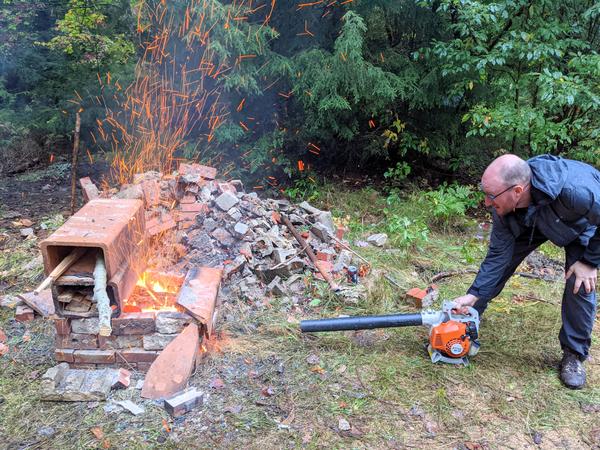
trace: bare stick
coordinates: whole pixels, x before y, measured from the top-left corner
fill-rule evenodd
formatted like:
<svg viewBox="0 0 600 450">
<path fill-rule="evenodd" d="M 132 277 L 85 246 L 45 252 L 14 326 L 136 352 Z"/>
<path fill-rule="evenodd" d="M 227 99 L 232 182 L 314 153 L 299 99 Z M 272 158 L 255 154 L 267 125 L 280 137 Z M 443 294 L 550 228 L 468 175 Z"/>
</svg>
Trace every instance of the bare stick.
<svg viewBox="0 0 600 450">
<path fill-rule="evenodd" d="M 293 225 L 285 215 L 281 213 L 281 219 L 291 232 L 298 242 L 303 248 L 306 253 L 317 269 L 321 274 L 332 290 L 335 292 L 339 290 L 339 287 L 331 277 L 331 275 L 322 269 L 314 253 L 310 247 L 306 242 L 301 236 Z"/>
<path fill-rule="evenodd" d="M 79 149 L 81 120 L 79 110 L 76 114 L 76 120 L 74 136 L 74 143 L 72 153 L 71 181 L 71 215 L 73 215 L 75 211 L 76 199 L 77 166 Z"/>
<path fill-rule="evenodd" d="M 106 291 L 107 283 L 107 273 L 102 252 L 99 252 L 96 259 L 96 263 L 93 275 L 94 275 L 94 298 L 97 303 L 97 307 L 99 315 L 99 336 L 110 336 L 112 331 L 111 324 L 111 319 L 112 311 L 110 307 L 110 301 Z"/>
<path fill-rule="evenodd" d="M 51 272 L 34 291 L 34 295 L 39 295 L 39 293 L 48 287 L 54 281 L 59 277 L 73 264 L 87 251 L 87 248 L 81 247 L 75 249 L 56 266 Z"/>
</svg>

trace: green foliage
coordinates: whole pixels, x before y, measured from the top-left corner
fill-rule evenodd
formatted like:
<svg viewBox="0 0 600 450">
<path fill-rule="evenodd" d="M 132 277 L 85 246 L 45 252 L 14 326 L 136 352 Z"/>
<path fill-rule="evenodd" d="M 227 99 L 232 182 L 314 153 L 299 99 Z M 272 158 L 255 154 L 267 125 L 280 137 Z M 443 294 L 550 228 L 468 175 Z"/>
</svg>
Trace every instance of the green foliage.
<svg viewBox="0 0 600 450">
<path fill-rule="evenodd" d="M 385 221 L 384 223 L 385 229 L 389 236 L 391 242 L 395 245 L 401 247 L 405 247 L 418 246 L 428 241 L 430 230 L 420 217 L 408 217 L 399 212 L 399 208 L 403 201 L 397 190 L 393 190 L 386 200 L 386 206 L 383 211 L 385 216 Z"/>
<path fill-rule="evenodd" d="M 291 185 L 285 188 L 285 195 L 291 200 L 295 202 L 303 201 L 304 200 L 309 202 L 318 200 L 321 194 L 318 184 L 316 182 L 315 178 L 308 173 L 300 177 L 294 179 Z"/>
<path fill-rule="evenodd" d="M 598 160 L 596 140 L 599 133 L 600 88 L 597 82 L 600 71 L 598 32 L 599 6 L 593 2 L 574 0 L 559 2 L 544 0 L 521 1 L 515 0 L 499 3 L 476 1 L 464 2 L 459 9 L 454 1 L 446 0 L 441 2 L 424 2 L 437 9 L 446 19 L 451 38 L 439 41 L 415 54 L 415 58 L 424 58 L 431 63 L 431 70 L 438 72 L 447 84 L 448 99 L 454 103 L 458 111 L 463 111 L 462 122 L 468 126 L 467 137 L 482 137 L 512 151 L 527 155 L 539 153 L 567 153 L 594 162 Z"/>
<path fill-rule="evenodd" d="M 405 162 L 398 162 L 395 167 L 391 167 L 387 169 L 384 173 L 384 178 L 390 182 L 390 184 L 395 185 L 401 182 L 407 178 L 411 171 L 411 167 Z"/>
<path fill-rule="evenodd" d="M 430 212 L 435 223 L 447 226 L 455 224 L 462 219 L 464 219 L 467 209 L 477 207 L 480 203 L 482 199 L 482 194 L 471 186 L 467 186 L 456 184 L 448 185 L 444 183 L 438 189 L 427 192 L 423 195 L 425 202 L 424 206 Z"/>
</svg>

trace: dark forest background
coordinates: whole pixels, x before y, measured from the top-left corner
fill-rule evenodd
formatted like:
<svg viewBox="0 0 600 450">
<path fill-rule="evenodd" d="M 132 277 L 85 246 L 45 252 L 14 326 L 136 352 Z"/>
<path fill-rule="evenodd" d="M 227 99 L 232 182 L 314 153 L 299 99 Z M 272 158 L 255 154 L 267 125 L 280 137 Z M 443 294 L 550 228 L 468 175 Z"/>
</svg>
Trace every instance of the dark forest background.
<svg viewBox="0 0 600 450">
<path fill-rule="evenodd" d="M 389 176 L 397 180 L 432 169 L 451 178 L 470 179 L 495 155 L 510 151 L 526 157 L 543 153 L 559 154 L 600 165 L 599 133 L 600 83 L 600 3 L 594 0 L 444 1 L 355 0 L 350 2 L 266 2 L 266 7 L 229 28 L 221 26 L 235 11 L 253 13 L 261 4 L 210 0 L 202 2 L 166 1 L 175 19 L 172 28 L 177 29 L 177 21 L 196 20 L 209 8 L 215 25 L 210 40 L 211 55 L 234 69 L 211 79 L 211 89 L 219 89 L 224 121 L 208 142 L 205 124 L 194 124 L 174 156 L 229 164 L 231 176 L 260 180 L 270 175 L 283 182 L 337 170 Z M 152 11 L 152 2 L 116 0 L 4 1 L 0 5 L 0 168 L 8 173 L 32 162 L 49 162 L 53 155 L 70 154 L 75 111 L 82 114 L 83 152 L 94 156 L 116 150 L 90 138 L 100 120 L 120 107 L 124 93 L 143 68 L 139 63 L 155 31 L 140 10 Z M 172 44 L 172 58 L 187 59 L 185 46 Z M 241 55 L 253 55 L 235 65 Z M 179 33 L 178 38 L 183 43 L 188 36 Z M 267 23 L 264 12 L 271 11 Z"/>
</svg>

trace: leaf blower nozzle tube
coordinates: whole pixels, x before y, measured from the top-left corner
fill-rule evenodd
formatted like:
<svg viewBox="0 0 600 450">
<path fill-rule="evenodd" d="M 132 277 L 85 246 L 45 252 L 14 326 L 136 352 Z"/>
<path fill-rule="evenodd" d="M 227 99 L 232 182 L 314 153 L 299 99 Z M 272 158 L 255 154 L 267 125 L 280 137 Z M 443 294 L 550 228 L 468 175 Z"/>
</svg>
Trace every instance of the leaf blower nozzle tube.
<svg viewBox="0 0 600 450">
<path fill-rule="evenodd" d="M 333 331 L 354 330 L 411 326 L 418 326 L 423 324 L 422 316 L 419 312 L 414 314 L 403 314 L 385 315 L 335 318 L 315 320 L 305 320 L 300 322 L 300 327 L 302 332 L 320 332 Z"/>
</svg>

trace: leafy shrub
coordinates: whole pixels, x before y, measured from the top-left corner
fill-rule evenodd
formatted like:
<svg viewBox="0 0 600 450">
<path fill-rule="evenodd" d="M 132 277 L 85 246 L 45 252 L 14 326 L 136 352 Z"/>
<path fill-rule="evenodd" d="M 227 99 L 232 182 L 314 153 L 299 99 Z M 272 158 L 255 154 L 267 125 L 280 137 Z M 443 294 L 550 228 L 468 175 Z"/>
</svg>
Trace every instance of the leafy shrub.
<svg viewBox="0 0 600 450">
<path fill-rule="evenodd" d="M 439 224 L 445 227 L 457 224 L 460 220 L 464 218 L 467 209 L 476 207 L 482 201 L 482 194 L 471 186 L 462 185 L 456 184 L 448 185 L 444 182 L 438 189 L 425 193 L 424 197 L 432 214 L 434 223 Z"/>
<path fill-rule="evenodd" d="M 385 230 L 388 233 L 393 244 L 402 247 L 408 247 L 414 245 L 418 245 L 428 241 L 429 229 L 425 223 L 420 218 L 411 218 L 399 213 L 399 205 L 401 201 L 398 190 L 392 190 L 391 194 L 387 197 L 386 201 L 387 205 L 384 209 L 385 219 Z"/>
</svg>

